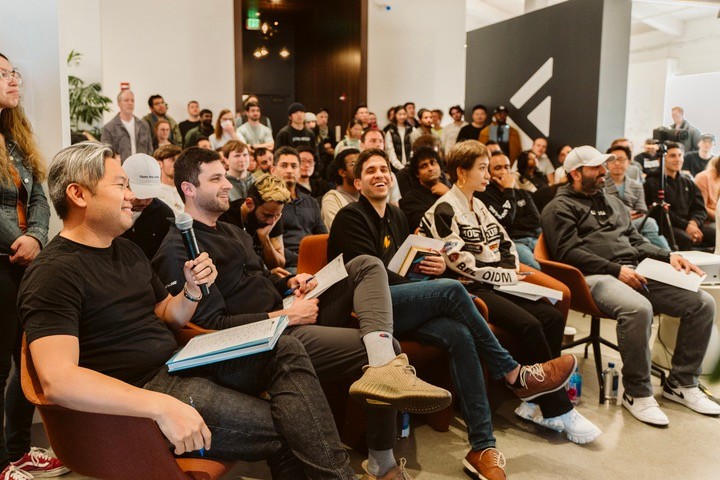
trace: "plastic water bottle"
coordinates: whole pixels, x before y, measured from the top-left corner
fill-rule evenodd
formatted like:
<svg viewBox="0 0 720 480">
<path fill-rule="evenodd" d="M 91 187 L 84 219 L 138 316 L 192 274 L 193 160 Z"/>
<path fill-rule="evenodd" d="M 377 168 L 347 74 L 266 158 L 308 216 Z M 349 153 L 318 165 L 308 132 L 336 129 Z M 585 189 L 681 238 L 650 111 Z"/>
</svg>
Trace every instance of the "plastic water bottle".
<svg viewBox="0 0 720 480">
<path fill-rule="evenodd" d="M 603 380 L 605 400 L 611 403 L 616 403 L 618 394 L 619 375 L 613 362 L 608 362 L 608 368 L 603 371 Z"/>
<path fill-rule="evenodd" d="M 580 403 L 582 390 L 582 377 L 579 371 L 577 365 L 575 370 L 571 376 L 566 388 L 568 396 L 571 402 L 576 405 Z"/>
<path fill-rule="evenodd" d="M 405 438 L 409 437 L 410 433 L 410 414 L 407 412 L 399 412 L 400 427 L 399 430 L 399 439 Z"/>
</svg>

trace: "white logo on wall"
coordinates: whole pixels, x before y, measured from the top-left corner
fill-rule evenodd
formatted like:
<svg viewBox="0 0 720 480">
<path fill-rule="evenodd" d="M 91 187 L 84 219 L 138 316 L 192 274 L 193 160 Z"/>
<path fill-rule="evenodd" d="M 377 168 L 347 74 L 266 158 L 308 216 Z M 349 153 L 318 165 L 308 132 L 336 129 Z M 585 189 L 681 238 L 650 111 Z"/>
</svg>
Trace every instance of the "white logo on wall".
<svg viewBox="0 0 720 480">
<path fill-rule="evenodd" d="M 510 99 L 511 104 L 519 110 L 552 78 L 553 70 L 553 58 L 550 57 L 525 83 Z M 537 107 L 527 114 L 526 118 L 545 136 L 550 136 L 551 96 L 547 96 Z"/>
</svg>

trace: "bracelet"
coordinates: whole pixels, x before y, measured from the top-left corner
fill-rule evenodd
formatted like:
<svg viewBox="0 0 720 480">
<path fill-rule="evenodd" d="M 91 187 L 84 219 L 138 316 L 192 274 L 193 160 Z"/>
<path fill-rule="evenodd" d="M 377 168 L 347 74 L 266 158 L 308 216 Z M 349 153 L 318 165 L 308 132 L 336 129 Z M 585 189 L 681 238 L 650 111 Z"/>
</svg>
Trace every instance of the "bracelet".
<svg viewBox="0 0 720 480">
<path fill-rule="evenodd" d="M 200 301 L 202 298 L 202 293 L 197 297 L 192 296 L 188 291 L 186 283 L 183 288 L 183 291 L 185 298 L 192 302 L 196 303 Z"/>
</svg>

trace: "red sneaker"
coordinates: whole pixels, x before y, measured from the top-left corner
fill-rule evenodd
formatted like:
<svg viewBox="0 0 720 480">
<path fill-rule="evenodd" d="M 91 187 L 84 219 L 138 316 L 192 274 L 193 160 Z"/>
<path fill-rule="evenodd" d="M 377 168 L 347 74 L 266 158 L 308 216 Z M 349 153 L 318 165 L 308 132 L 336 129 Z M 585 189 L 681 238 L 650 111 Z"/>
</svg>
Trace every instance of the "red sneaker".
<svg viewBox="0 0 720 480">
<path fill-rule="evenodd" d="M 30 474 L 36 478 L 56 477 L 68 473 L 70 470 L 58 459 L 49 451 L 43 448 L 31 447 L 30 452 L 26 453 L 22 458 L 9 464 L 17 469 Z"/>
<path fill-rule="evenodd" d="M 18 469 L 12 465 L 8 465 L 0 474 L 0 480 L 33 480 L 34 477 L 30 474 Z"/>
</svg>

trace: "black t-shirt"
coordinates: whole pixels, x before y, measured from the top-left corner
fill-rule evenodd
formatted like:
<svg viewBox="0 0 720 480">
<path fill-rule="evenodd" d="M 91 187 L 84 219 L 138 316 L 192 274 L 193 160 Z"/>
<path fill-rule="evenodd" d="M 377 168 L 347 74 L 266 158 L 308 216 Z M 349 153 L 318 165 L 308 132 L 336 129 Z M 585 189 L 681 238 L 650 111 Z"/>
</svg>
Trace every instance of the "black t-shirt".
<svg viewBox="0 0 720 480">
<path fill-rule="evenodd" d="M 174 336 L 154 313 L 155 304 L 167 298 L 168 293 L 141 250 L 129 240 L 116 238 L 108 248 L 95 248 L 76 243 L 58 235 L 40 253 L 25 274 L 19 293 L 19 312 L 29 343 L 50 335 L 72 335 L 79 339 L 79 365 L 99 372 L 137 386 L 142 386 L 152 379 L 177 348 Z"/>
<path fill-rule="evenodd" d="M 224 222 L 232 224 L 244 230 L 252 237 L 253 245 L 253 249 L 261 260 L 263 257 L 263 247 L 257 234 L 257 229 L 263 227 L 257 220 L 253 211 L 248 215 L 247 222 L 244 222 L 242 218 L 241 207 L 245 202 L 246 198 L 233 200 L 230 204 L 230 208 L 220 216 L 218 220 Z M 271 239 L 282 237 L 284 232 L 281 221 L 278 221 L 272 229 L 269 235 Z"/>
<path fill-rule="evenodd" d="M 471 123 L 462 127 L 458 133 L 457 142 L 468 140 L 478 140 L 482 129 L 482 127 L 478 128 L 473 126 Z"/>
<path fill-rule="evenodd" d="M 299 130 L 295 129 L 291 125 L 287 125 L 279 131 L 275 141 L 275 149 L 279 148 L 283 146 L 290 146 L 297 149 L 300 146 L 306 146 L 310 147 L 314 150 L 316 150 L 316 138 L 313 132 L 306 128 Z"/>
</svg>

